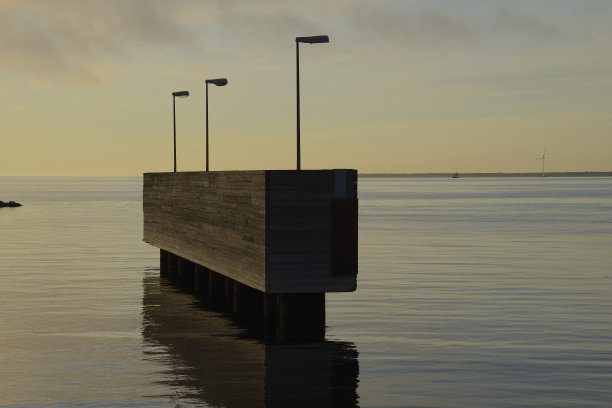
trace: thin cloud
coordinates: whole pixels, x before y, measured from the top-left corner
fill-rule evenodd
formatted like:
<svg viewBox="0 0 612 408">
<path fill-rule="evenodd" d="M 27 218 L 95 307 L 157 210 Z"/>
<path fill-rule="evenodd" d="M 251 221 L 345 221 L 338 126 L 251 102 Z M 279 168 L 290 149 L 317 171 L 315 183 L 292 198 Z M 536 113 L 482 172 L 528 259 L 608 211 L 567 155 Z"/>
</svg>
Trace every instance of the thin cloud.
<svg viewBox="0 0 612 408">
<path fill-rule="evenodd" d="M 512 39 L 517 42 L 542 43 L 554 42 L 565 39 L 565 33 L 559 26 L 536 16 L 506 5 L 499 5 L 493 19 L 494 24 L 489 30 L 495 30 L 502 35 Z"/>
<path fill-rule="evenodd" d="M 467 22 L 435 10 L 427 11 L 412 11 L 408 9 L 383 9 L 370 6 L 354 7 L 350 15 L 354 22 L 360 29 L 369 31 L 371 34 L 398 42 L 413 44 L 433 45 L 442 43 L 459 41 L 476 37 L 479 33 Z"/>
<path fill-rule="evenodd" d="M 380 7 L 380 2 L 374 3 L 368 1 L 356 2 L 347 7 L 349 17 L 361 30 L 388 41 L 399 42 L 425 48 L 448 44 L 509 43 L 524 44 L 562 42 L 567 39 L 567 35 L 559 23 L 552 16 L 542 15 L 542 10 L 537 7 L 517 7 L 512 3 L 489 0 L 485 2 L 472 1 L 460 2 L 449 2 L 433 1 L 429 3 L 419 2 L 404 3 L 400 2 L 388 2 L 385 7 Z"/>
<path fill-rule="evenodd" d="M 17 2 L 7 2 L 0 5 L 0 69 L 41 78 L 61 78 L 87 82 L 101 81 L 108 69 L 101 70 L 100 66 L 110 66 L 121 58 L 129 58 L 137 54 L 139 47 L 169 47 L 185 49 L 196 46 L 192 33 L 180 26 L 171 12 L 160 2 L 141 0 L 120 1 L 108 0 L 103 2 L 88 0 L 24 0 Z"/>
<path fill-rule="evenodd" d="M 247 9 L 236 9 L 229 13 L 225 13 L 220 17 L 219 22 L 225 29 L 235 33 L 240 33 L 266 41 L 277 38 L 289 38 L 305 33 L 317 32 L 318 28 L 316 23 L 306 15 L 302 15 L 290 9 L 280 8 L 279 9 L 255 10 L 255 12 Z"/>
<path fill-rule="evenodd" d="M 545 8 L 538 2 L 487 0 L 446 1 L 314 0 L 308 2 L 269 0 L 256 2 L 247 0 L 183 0 L 179 1 L 155 0 L 0 0 L 0 70 L 42 81 L 76 81 L 94 83 L 112 79 L 122 66 L 134 59 L 153 54 L 178 53 L 190 57 L 201 51 L 218 55 L 234 52 L 253 58 L 261 58 L 270 44 L 298 35 L 325 33 L 346 40 L 345 44 L 360 44 L 359 51 L 367 54 L 384 50 L 387 55 L 403 55 L 406 51 L 431 50 L 438 52 L 435 47 L 456 46 L 477 50 L 482 45 L 517 45 L 564 44 L 569 40 L 580 41 L 572 30 L 562 24 L 573 16 L 570 2 L 562 2 L 563 7 L 554 8 L 555 14 L 547 13 L 555 3 L 547 2 Z M 370 43 L 369 52 L 363 45 Z"/>
</svg>

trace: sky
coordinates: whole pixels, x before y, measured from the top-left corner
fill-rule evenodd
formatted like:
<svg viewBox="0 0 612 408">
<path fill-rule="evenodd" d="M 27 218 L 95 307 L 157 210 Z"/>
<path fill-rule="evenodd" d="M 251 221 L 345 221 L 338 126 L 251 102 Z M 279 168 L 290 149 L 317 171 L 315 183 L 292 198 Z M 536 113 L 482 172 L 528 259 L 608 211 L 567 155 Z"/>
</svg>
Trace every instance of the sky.
<svg viewBox="0 0 612 408">
<path fill-rule="evenodd" d="M 329 35 L 329 44 L 300 44 L 301 131 L 302 169 L 353 168 L 362 173 L 495 172 L 538 172 L 543 162 L 536 160 L 546 151 L 546 171 L 612 171 L 612 1 L 603 0 L 239 0 L 0 0 L 0 176 L 140 176 L 143 172 L 173 171 L 173 132 L 172 91 L 189 90 L 190 97 L 176 100 L 177 166 L 179 171 L 199 171 L 205 169 L 205 79 L 227 77 L 230 83 L 224 87 L 209 86 L 210 170 L 294 169 L 296 165 L 296 36 Z"/>
</svg>

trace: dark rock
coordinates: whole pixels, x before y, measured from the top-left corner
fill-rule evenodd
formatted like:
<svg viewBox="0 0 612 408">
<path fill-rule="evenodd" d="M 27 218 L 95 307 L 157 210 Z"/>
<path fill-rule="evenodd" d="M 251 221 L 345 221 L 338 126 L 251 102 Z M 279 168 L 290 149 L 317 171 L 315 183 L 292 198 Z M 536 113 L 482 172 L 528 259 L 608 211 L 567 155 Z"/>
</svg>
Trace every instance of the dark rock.
<svg viewBox="0 0 612 408">
<path fill-rule="evenodd" d="M 8 203 L 1 201 L 0 202 L 0 208 L 5 207 L 21 207 L 22 205 L 13 201 L 9 201 Z"/>
</svg>

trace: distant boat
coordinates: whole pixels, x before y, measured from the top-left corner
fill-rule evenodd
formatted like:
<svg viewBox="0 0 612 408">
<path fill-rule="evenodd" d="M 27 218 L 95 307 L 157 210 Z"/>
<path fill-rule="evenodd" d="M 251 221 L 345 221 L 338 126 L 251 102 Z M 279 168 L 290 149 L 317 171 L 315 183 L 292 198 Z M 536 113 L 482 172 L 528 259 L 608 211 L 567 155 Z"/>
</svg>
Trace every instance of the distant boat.
<svg viewBox="0 0 612 408">
<path fill-rule="evenodd" d="M 455 172 L 452 176 L 452 178 L 458 178 L 462 177 L 457 173 L 459 172 Z"/>
</svg>

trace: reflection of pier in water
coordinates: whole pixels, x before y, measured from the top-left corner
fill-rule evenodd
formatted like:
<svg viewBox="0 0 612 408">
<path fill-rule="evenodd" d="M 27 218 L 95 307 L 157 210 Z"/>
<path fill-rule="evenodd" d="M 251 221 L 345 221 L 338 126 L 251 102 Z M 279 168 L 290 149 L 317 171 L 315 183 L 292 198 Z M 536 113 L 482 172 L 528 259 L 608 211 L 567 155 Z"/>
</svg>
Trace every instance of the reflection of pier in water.
<svg viewBox="0 0 612 408">
<path fill-rule="evenodd" d="M 260 340 L 247 338 L 244 331 L 230 319 L 220 314 L 198 306 L 196 298 L 184 293 L 155 276 L 147 276 L 144 281 L 143 310 L 143 336 L 150 345 L 163 347 L 162 354 L 152 353 L 152 359 L 168 366 L 168 377 L 166 384 L 174 389 L 180 399 L 202 401 L 211 406 L 234 407 L 357 407 L 358 354 L 353 343 L 328 341 L 315 343 L 289 344 L 265 344 Z"/>
</svg>

